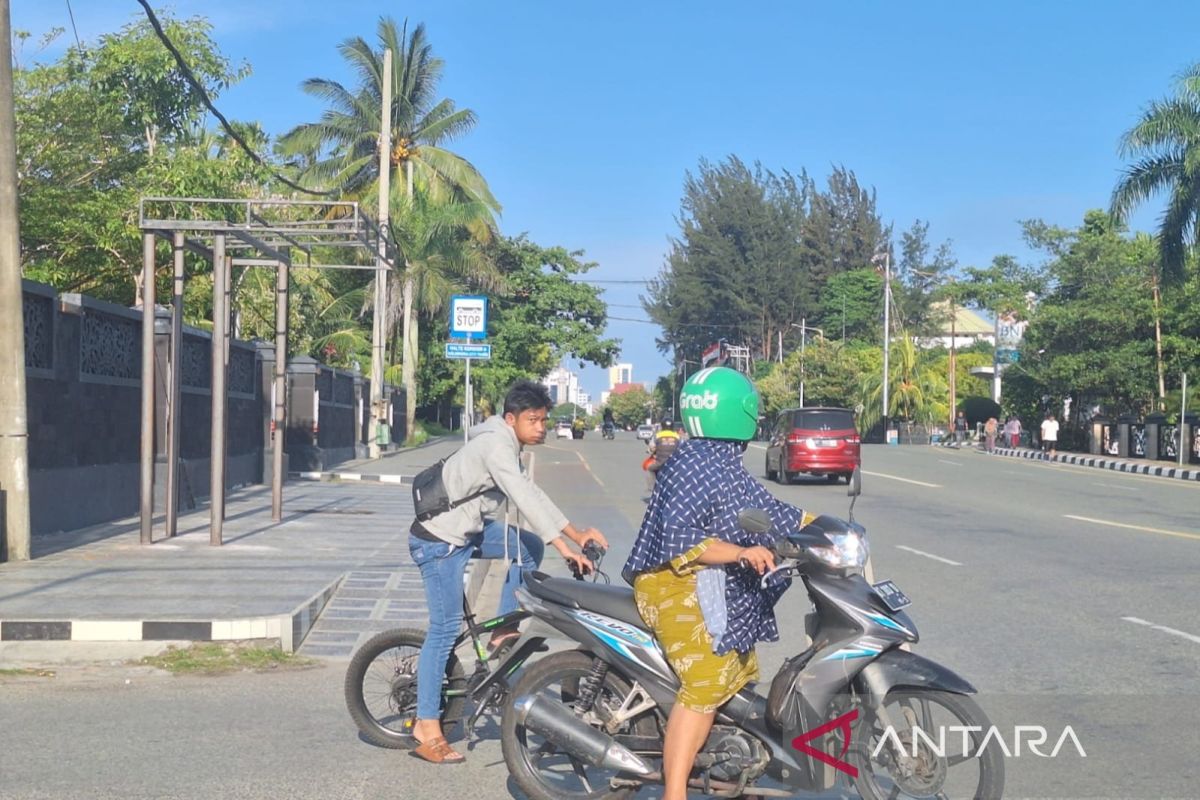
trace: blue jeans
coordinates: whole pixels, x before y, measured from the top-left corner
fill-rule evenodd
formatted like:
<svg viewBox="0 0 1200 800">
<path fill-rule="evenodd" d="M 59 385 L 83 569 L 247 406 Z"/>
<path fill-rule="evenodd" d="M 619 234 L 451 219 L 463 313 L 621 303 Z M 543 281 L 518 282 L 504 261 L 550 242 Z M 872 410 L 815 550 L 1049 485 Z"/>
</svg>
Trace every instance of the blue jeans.
<svg viewBox="0 0 1200 800">
<path fill-rule="evenodd" d="M 505 558 L 505 524 L 500 521 L 489 521 L 482 532 L 468 538 L 466 546 L 456 547 L 444 542 L 429 541 L 409 535 L 410 554 L 421 572 L 430 618 L 428 630 L 418 661 L 418 693 L 417 718 L 423 720 L 440 719 L 443 678 L 451 650 L 462 626 L 463 614 L 463 581 L 468 560 L 474 556 L 490 559 Z M 501 593 L 497 616 L 503 615 L 519 608 L 514 592 L 522 584 L 525 572 L 535 570 L 542 561 L 545 545 L 536 534 L 507 525 L 510 564 L 507 577 Z"/>
</svg>

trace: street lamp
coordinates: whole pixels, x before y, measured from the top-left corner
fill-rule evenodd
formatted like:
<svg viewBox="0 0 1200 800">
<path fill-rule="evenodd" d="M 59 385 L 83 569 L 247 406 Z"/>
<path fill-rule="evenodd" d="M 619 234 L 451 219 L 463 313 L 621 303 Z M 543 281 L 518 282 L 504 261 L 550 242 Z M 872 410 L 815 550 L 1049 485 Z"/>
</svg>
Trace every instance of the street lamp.
<svg viewBox="0 0 1200 800">
<path fill-rule="evenodd" d="M 890 319 L 891 291 L 890 262 L 890 252 L 885 246 L 884 250 L 875 254 L 871 260 L 873 264 L 877 264 L 882 260 L 884 267 L 885 286 L 884 293 L 883 357 L 882 396 L 882 415 L 885 444 L 888 444 L 889 387 Z"/>
<path fill-rule="evenodd" d="M 802 337 L 802 344 L 801 351 L 802 355 L 801 362 L 800 403 L 801 408 L 805 407 L 804 355 L 806 340 L 806 335 L 809 330 L 816 331 L 820 337 L 823 343 L 825 339 L 824 334 L 821 328 L 806 326 L 806 317 L 804 317 L 801 324 L 789 323 L 790 327 L 801 329 Z"/>
</svg>

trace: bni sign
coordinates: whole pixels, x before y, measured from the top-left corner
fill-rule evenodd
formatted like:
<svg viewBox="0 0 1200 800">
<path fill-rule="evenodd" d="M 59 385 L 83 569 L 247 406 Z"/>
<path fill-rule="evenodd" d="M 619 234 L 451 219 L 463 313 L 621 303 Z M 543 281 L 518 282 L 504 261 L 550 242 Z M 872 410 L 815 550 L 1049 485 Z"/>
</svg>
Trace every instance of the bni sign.
<svg viewBox="0 0 1200 800">
<path fill-rule="evenodd" d="M 485 339 L 487 335 L 487 296 L 476 296 L 456 295 L 451 298 L 450 311 L 450 337 L 471 340 Z"/>
</svg>

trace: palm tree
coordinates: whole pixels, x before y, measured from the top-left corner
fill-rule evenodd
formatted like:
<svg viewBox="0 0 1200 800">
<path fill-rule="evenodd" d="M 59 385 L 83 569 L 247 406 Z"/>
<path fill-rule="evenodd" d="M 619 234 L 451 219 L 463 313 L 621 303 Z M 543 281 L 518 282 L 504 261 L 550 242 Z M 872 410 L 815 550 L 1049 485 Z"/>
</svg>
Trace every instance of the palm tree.
<svg viewBox="0 0 1200 800">
<path fill-rule="evenodd" d="M 435 98 L 444 62 L 433 54 L 421 23 L 408 33 L 407 20 L 400 30 L 392 19 L 383 17 L 378 24 L 378 51 L 360 37 L 347 38 L 338 48 L 359 76 L 359 88 L 352 92 L 336 81 L 320 78 L 305 80 L 302 90 L 329 103 L 319 122 L 301 124 L 280 138 L 280 150 L 301 160 L 301 178 L 311 184 L 336 188 L 346 196 L 361 199 L 369 209 L 377 204 L 384 51 L 392 50 L 391 146 L 389 169 L 404 169 L 406 198 L 413 199 L 420 190 L 432 203 L 460 202 L 476 216 L 470 224 L 477 234 L 491 230 L 500 207 L 481 174 L 469 161 L 441 146 L 473 128 L 477 119 L 470 109 L 457 109 L 452 100 Z M 412 431 L 415 419 L 417 340 L 415 312 L 418 288 L 415 274 L 409 274 L 414 262 L 401 247 L 405 263 L 403 314 L 403 383 L 407 393 L 406 430 Z"/>
<path fill-rule="evenodd" d="M 1175 96 L 1152 102 L 1144 111 L 1140 120 L 1121 138 L 1120 152 L 1123 157 L 1139 159 L 1125 170 L 1112 195 L 1110 213 L 1124 223 L 1136 207 L 1159 192 L 1169 192 L 1169 203 L 1161 219 L 1158 236 L 1163 279 L 1175 283 L 1183 278 L 1188 240 L 1194 243 L 1200 228 L 1200 64 L 1195 64 L 1178 78 Z"/>
<path fill-rule="evenodd" d="M 891 361 L 889 365 L 889 418 L 928 424 L 945 419 L 948 415 L 948 386 L 940 369 L 930 364 L 923 363 L 922 354 L 911 338 L 906 337 L 893 344 Z M 859 430 L 866 433 L 882 418 L 882 376 L 877 374 L 864 379 L 860 388 L 858 401 L 864 408 L 858 416 Z"/>
</svg>

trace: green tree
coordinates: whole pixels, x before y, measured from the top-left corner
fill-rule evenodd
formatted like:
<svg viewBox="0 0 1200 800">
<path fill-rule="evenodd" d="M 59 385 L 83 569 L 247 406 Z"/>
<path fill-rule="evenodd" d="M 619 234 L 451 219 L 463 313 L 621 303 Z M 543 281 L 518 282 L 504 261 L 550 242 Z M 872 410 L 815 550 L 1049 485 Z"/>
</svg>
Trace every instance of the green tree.
<svg viewBox="0 0 1200 800">
<path fill-rule="evenodd" d="M 1149 104 L 1136 124 L 1122 136 L 1120 151 L 1122 157 L 1136 159 L 1124 172 L 1111 195 L 1110 213 L 1119 221 L 1127 221 L 1134 208 L 1162 192 L 1168 196 L 1167 208 L 1162 216 L 1158 236 L 1163 276 L 1168 282 L 1177 283 L 1185 278 L 1188 246 L 1195 243 L 1200 227 L 1200 63 L 1188 68 L 1177 80 L 1174 95 Z"/>
<path fill-rule="evenodd" d="M 843 338 L 851 341 L 856 340 L 876 341 L 880 339 L 881 323 L 883 312 L 883 277 L 872 268 L 859 268 L 836 274 L 827 280 L 821 291 L 821 300 L 818 320 L 829 338 Z"/>
<path fill-rule="evenodd" d="M 623 426 L 636 426 L 644 423 L 649 419 L 653 418 L 656 411 L 652 395 L 639 385 L 617 394 L 610 395 L 608 405 L 613 411 L 614 418 L 617 424 Z"/>
<path fill-rule="evenodd" d="M 359 85 L 352 91 L 333 79 L 310 78 L 301 85 L 304 91 L 330 105 L 318 122 L 303 123 L 280 138 L 281 151 L 293 157 L 301 178 L 314 185 L 336 188 L 346 196 L 360 199 L 370 207 L 377 202 L 380 156 L 384 52 L 392 50 L 391 151 L 387 160 L 390 169 L 404 173 L 404 196 L 412 200 L 420 190 L 432 204 L 455 202 L 479 212 L 468 228 L 481 239 L 495 226 L 490 213 L 500 209 L 481 174 L 471 163 L 443 146 L 472 129 L 477 119 L 470 109 L 457 109 L 453 100 L 436 98 L 444 63 L 433 52 L 420 23 L 408 34 L 407 22 L 398 30 L 394 19 L 383 17 L 377 28 L 378 49 L 360 37 L 347 38 L 338 49 L 358 75 Z M 412 431 L 418 392 L 416 373 L 420 356 L 416 264 L 402 248 L 405 267 L 402 307 L 403 383 L 410 399 L 407 408 L 407 429 Z"/>
<path fill-rule="evenodd" d="M 140 302 L 141 236 L 137 226 L 138 197 L 171 193 L 244 197 L 264 191 L 266 172 L 203 130 L 204 109 L 198 96 L 146 23 L 139 21 L 82 48 L 72 48 L 56 62 L 16 68 L 14 78 L 23 271 L 28 277 L 52 284 L 61 291 L 82 292 L 121 304 Z M 209 38 L 210 25 L 202 19 L 164 20 L 164 27 L 190 64 L 198 80 L 213 97 L 248 73 L 248 67 L 232 67 Z M 169 274 L 159 275 L 160 289 L 168 289 Z"/>
<path fill-rule="evenodd" d="M 892 343 L 889 365 L 889 418 L 924 424 L 932 424 L 948 418 L 948 402 L 949 392 L 944 370 L 939 370 L 929 353 L 918 348 L 912 338 L 906 337 Z M 882 372 L 867 376 L 859 388 L 859 403 L 864 407 L 858 418 L 859 429 L 864 432 L 869 430 L 882 419 Z"/>
</svg>

